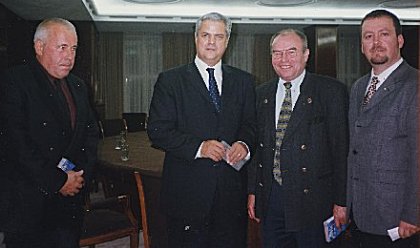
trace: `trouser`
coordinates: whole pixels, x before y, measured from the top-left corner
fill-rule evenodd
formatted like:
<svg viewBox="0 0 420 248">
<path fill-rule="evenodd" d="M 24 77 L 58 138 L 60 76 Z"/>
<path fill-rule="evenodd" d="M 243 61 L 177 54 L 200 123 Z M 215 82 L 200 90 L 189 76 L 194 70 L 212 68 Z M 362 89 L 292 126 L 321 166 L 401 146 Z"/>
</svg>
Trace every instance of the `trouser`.
<svg viewBox="0 0 420 248">
<path fill-rule="evenodd" d="M 228 192 L 218 189 L 216 191 L 211 211 L 208 215 L 202 218 L 179 218 L 172 216 L 167 216 L 167 223 L 169 247 L 174 248 L 246 248 L 247 226 L 246 196 L 245 192 Z"/>
<path fill-rule="evenodd" d="M 357 228 L 357 223 L 354 223 L 356 227 L 352 231 L 352 238 L 354 239 L 354 243 L 358 244 L 357 248 L 416 248 L 420 247 L 419 244 L 419 236 L 418 234 L 406 239 L 399 239 L 393 242 L 388 235 L 379 235 L 363 232 Z"/>
<path fill-rule="evenodd" d="M 329 244 L 327 244 L 324 238 L 323 227 L 322 222 L 317 226 L 309 226 L 303 230 L 295 231 L 287 231 L 285 227 L 284 195 L 283 188 L 273 179 L 272 188 L 267 211 L 262 223 L 263 248 L 311 248 L 336 247 L 338 241 L 336 240 Z"/>
</svg>

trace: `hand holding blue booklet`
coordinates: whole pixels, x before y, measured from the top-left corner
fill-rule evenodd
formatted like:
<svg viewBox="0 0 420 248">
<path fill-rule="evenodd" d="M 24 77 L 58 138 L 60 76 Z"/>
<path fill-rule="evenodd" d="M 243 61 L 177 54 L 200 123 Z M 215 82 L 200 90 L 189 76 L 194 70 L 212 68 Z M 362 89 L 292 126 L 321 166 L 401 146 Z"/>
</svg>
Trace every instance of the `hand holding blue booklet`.
<svg viewBox="0 0 420 248">
<path fill-rule="evenodd" d="M 335 239 L 347 228 L 347 224 L 341 225 L 340 230 L 335 224 L 334 216 L 332 216 L 323 222 L 325 238 L 328 243 Z"/>
</svg>

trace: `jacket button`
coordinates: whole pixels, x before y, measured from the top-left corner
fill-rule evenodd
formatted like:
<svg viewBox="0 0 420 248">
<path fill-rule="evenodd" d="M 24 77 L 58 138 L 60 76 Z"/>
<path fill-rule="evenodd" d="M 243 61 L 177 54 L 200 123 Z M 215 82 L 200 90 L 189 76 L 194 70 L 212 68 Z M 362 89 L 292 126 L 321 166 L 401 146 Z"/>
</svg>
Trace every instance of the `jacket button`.
<svg viewBox="0 0 420 248">
<path fill-rule="evenodd" d="M 302 144 L 300 148 L 302 150 L 306 150 L 307 148 L 308 147 L 304 144 Z"/>
<path fill-rule="evenodd" d="M 261 164 L 258 165 L 260 169 L 261 168 L 264 166 Z"/>
<path fill-rule="evenodd" d="M 54 150 L 54 147 L 50 147 L 49 150 L 52 151 Z"/>
<path fill-rule="evenodd" d="M 264 147 L 263 143 L 258 144 L 261 146 L 259 147 Z"/>
<path fill-rule="evenodd" d="M 47 126 L 47 122 L 43 122 L 42 124 L 45 128 Z"/>
<path fill-rule="evenodd" d="M 305 167 L 303 167 L 302 170 L 303 173 L 306 173 L 307 172 L 307 168 Z"/>
<path fill-rule="evenodd" d="M 304 189 L 303 192 L 304 194 L 308 194 L 310 190 L 308 189 Z"/>
<path fill-rule="evenodd" d="M 263 187 L 263 184 L 261 183 L 258 184 L 260 185 L 258 186 Z"/>
<path fill-rule="evenodd" d="M 358 151 L 357 150 L 353 150 L 352 152 L 354 155 L 358 154 Z"/>
</svg>

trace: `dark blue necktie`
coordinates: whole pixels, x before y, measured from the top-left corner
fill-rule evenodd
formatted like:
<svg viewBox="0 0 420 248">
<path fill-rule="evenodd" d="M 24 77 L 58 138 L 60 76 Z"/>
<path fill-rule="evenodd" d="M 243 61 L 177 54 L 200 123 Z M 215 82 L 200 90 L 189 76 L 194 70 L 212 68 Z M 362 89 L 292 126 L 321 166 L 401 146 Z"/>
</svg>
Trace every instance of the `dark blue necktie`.
<svg viewBox="0 0 420 248">
<path fill-rule="evenodd" d="M 217 112 L 220 112 L 221 108 L 221 100 L 215 77 L 214 74 L 214 68 L 207 68 L 206 70 L 208 71 L 209 75 L 209 93 L 213 103 L 215 106 Z"/>
</svg>

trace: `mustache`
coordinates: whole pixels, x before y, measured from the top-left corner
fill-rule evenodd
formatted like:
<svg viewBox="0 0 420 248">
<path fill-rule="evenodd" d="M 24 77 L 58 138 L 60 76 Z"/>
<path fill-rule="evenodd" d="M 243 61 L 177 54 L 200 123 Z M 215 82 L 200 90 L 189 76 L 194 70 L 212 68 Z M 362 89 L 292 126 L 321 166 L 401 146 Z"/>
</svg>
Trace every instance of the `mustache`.
<svg viewBox="0 0 420 248">
<path fill-rule="evenodd" d="M 370 50 L 371 52 L 375 52 L 379 50 L 380 51 L 382 51 L 386 49 L 382 46 L 380 45 L 377 45 L 373 46 Z"/>
</svg>

